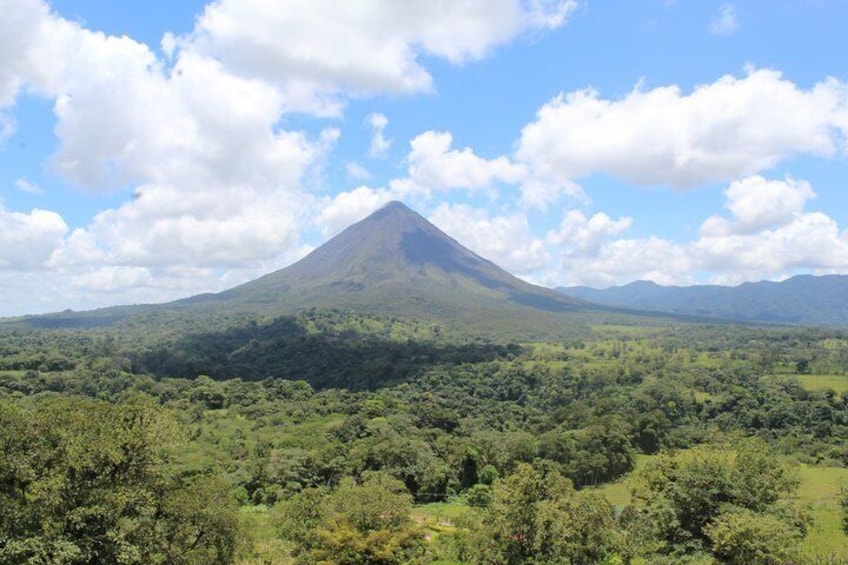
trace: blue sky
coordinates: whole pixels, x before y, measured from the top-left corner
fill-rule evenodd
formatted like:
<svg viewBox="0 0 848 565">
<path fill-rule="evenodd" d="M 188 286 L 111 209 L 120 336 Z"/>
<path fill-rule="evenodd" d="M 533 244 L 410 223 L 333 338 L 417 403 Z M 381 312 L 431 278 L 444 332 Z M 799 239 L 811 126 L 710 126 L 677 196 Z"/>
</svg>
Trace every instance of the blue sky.
<svg viewBox="0 0 848 565">
<path fill-rule="evenodd" d="M 602 287 L 646 278 L 664 284 L 737 284 L 750 280 L 778 280 L 800 273 L 848 273 L 848 66 L 847 3 L 843 0 L 708 1 L 658 0 L 469 0 L 462 2 L 287 0 L 152 1 L 134 4 L 88 0 L 0 0 L 0 316 L 167 300 L 230 287 L 293 262 L 337 232 L 391 200 L 402 200 L 468 247 L 526 280 L 550 286 L 581 284 Z"/>
</svg>

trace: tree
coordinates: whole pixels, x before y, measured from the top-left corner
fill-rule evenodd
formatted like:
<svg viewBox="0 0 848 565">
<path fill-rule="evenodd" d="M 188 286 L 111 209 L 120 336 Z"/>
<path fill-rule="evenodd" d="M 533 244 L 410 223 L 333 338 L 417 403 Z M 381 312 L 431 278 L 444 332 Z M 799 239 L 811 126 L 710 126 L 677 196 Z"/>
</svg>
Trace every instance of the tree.
<svg viewBox="0 0 848 565">
<path fill-rule="evenodd" d="M 722 513 L 705 528 L 705 533 L 710 540 L 713 554 L 724 563 L 731 565 L 778 565 L 792 562 L 797 556 L 802 533 L 785 521 L 774 515 L 757 513 L 747 509 L 734 509 Z"/>
<path fill-rule="evenodd" d="M 479 483 L 469 488 L 467 495 L 467 502 L 469 506 L 482 507 L 486 507 L 491 503 L 492 497 L 491 489 L 488 485 Z"/>
<path fill-rule="evenodd" d="M 317 489 L 309 489 L 278 505 L 277 509 L 280 534 L 295 543 L 298 563 L 320 562 L 328 565 L 401 565 L 424 553 L 424 535 L 409 517 L 412 501 L 402 482 L 383 472 L 366 472 L 359 483 L 349 478 L 343 480 L 335 491 L 329 492 Z"/>
<path fill-rule="evenodd" d="M 717 529 L 718 518 L 728 512 L 743 510 L 756 515 L 769 515 L 802 535 L 804 530 L 803 520 L 797 522 L 789 519 L 777 503 L 796 489 L 799 481 L 794 470 L 778 459 L 761 439 L 733 437 L 714 444 L 705 444 L 684 452 L 662 455 L 639 474 L 634 494 L 636 500 L 635 511 L 647 514 L 652 520 L 658 536 L 679 550 L 709 548 L 711 533 L 721 533 L 723 539 L 728 539 L 728 529 L 740 527 L 740 521 L 736 515 L 727 515 L 724 526 Z M 767 523 L 757 522 L 757 528 L 764 529 Z"/>
<path fill-rule="evenodd" d="M 175 438 L 173 422 L 149 397 L 136 396 L 119 405 L 75 399 L 48 399 L 27 410 L 0 402 L 0 556 L 0 563 L 94 564 L 99 563 L 223 564 L 232 562 L 239 538 L 234 507 L 227 499 L 228 489 L 202 482 L 183 482 L 165 473 L 164 450 Z M 214 511 L 204 510 L 204 502 L 211 497 L 217 502 Z"/>
<path fill-rule="evenodd" d="M 617 478 L 633 469 L 635 459 L 625 424 L 619 417 L 607 417 L 583 429 L 577 430 L 565 430 L 558 428 L 542 436 L 540 443 L 539 456 L 561 463 L 565 473 L 577 486 L 594 485 Z"/>
<path fill-rule="evenodd" d="M 843 487 L 840 494 L 840 504 L 842 511 L 842 518 L 841 525 L 843 533 L 848 534 L 848 491 Z"/>
<path fill-rule="evenodd" d="M 482 523 L 475 533 L 472 543 L 479 563 L 515 565 L 523 564 L 596 563 L 614 555 L 618 545 L 613 509 L 603 497 L 590 493 L 575 492 L 571 482 L 550 465 L 537 467 L 520 463 L 512 475 L 494 482 L 492 500 L 483 516 Z"/>
<path fill-rule="evenodd" d="M 238 550 L 239 538 L 235 534 L 238 530 L 238 506 L 230 491 L 230 485 L 218 478 L 203 477 L 186 484 L 179 484 L 165 488 L 158 502 L 150 538 L 152 542 L 142 562 L 149 563 L 164 563 L 176 565 L 225 565 L 233 562 Z"/>
</svg>

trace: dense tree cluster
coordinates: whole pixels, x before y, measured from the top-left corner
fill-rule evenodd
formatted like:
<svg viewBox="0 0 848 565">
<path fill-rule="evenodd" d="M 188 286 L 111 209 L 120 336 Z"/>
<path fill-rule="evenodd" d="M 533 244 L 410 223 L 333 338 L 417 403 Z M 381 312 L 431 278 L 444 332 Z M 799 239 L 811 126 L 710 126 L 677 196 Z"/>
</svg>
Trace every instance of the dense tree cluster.
<svg viewBox="0 0 848 565">
<path fill-rule="evenodd" d="M 293 541 L 298 563 L 332 563 L 340 565 L 398 565 L 418 560 L 424 556 L 424 532 L 410 520 L 412 501 L 402 482 L 382 472 L 366 472 L 358 482 L 350 478 L 343 479 L 336 489 L 330 491 L 314 488 L 300 492 L 276 507 L 279 531 L 282 536 Z"/>
<path fill-rule="evenodd" d="M 103 563 L 174 564 L 231 563 L 239 540 L 235 506 L 226 483 L 211 477 L 185 477 L 168 473 L 165 449 L 174 442 L 174 424 L 150 398 L 136 396 L 118 405 L 75 399 L 44 399 L 25 407 L 0 402 L 0 563 L 98 564 Z"/>
</svg>

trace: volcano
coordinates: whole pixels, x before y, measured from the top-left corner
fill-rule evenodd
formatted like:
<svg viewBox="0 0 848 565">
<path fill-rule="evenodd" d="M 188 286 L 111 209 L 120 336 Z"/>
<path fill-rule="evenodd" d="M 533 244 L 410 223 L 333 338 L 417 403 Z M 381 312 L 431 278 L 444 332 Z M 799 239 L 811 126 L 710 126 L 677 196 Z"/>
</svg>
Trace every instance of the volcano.
<svg viewBox="0 0 848 565">
<path fill-rule="evenodd" d="M 224 292 L 189 298 L 181 302 L 244 311 L 288 312 L 312 308 L 338 308 L 407 317 L 438 319 L 532 317 L 535 312 L 548 314 L 592 310 L 591 304 L 521 280 L 464 247 L 424 218 L 400 202 L 392 202 L 338 234 L 295 264 Z"/>
<path fill-rule="evenodd" d="M 108 325 L 131 319 L 142 325 L 144 316 L 158 324 L 163 315 L 173 320 L 197 320 L 211 315 L 276 317 L 311 309 L 335 309 L 414 320 L 427 320 L 444 324 L 451 330 L 469 335 L 525 338 L 563 336 L 580 326 L 623 316 L 635 324 L 659 315 L 593 303 L 525 282 L 466 248 L 401 202 L 392 202 L 332 238 L 296 263 L 252 281 L 219 293 L 202 294 L 165 304 L 155 305 L 114 307 L 87 312 L 72 312 L 32 317 L 19 322 L 31 327 L 92 327 Z"/>
</svg>

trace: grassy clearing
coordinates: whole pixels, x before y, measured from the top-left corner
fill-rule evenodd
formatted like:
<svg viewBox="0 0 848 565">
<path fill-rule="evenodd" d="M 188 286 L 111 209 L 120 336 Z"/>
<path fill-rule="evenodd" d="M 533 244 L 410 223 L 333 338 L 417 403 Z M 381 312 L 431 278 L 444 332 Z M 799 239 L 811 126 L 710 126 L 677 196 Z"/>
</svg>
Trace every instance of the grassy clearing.
<svg viewBox="0 0 848 565">
<path fill-rule="evenodd" d="M 841 530 L 841 510 L 838 502 L 841 488 L 848 485 L 848 468 L 814 467 L 802 465 L 800 471 L 801 484 L 797 495 L 801 502 L 809 505 L 814 522 L 803 544 L 804 554 L 812 558 L 828 559 L 832 562 L 848 563 L 848 538 Z"/>
<path fill-rule="evenodd" d="M 612 505 L 622 507 L 631 504 L 631 473 L 614 482 L 606 484 L 596 487 L 596 490 L 604 496 Z M 635 460 L 635 468 L 633 472 L 640 470 L 652 459 L 656 456 L 637 454 Z"/>
<path fill-rule="evenodd" d="M 474 510 L 468 506 L 463 499 L 455 499 L 449 501 L 426 504 L 415 507 L 412 512 L 412 517 L 416 522 L 436 531 L 443 531 L 455 529 L 458 522 L 461 523 L 463 518 Z"/>
<path fill-rule="evenodd" d="M 799 375 L 796 377 L 801 384 L 806 390 L 813 391 L 828 389 L 834 390 L 838 395 L 848 391 L 848 375 L 829 375 L 811 374 L 809 375 Z"/>
<path fill-rule="evenodd" d="M 833 390 L 838 394 L 848 392 L 848 375 L 828 374 L 802 374 L 804 375 L 775 373 L 761 377 L 771 381 L 779 381 L 782 379 L 794 379 L 798 381 L 805 390 L 812 391 L 819 391 L 829 389 Z"/>
<path fill-rule="evenodd" d="M 239 565 L 289 565 L 295 562 L 290 556 L 291 548 L 288 543 L 279 538 L 273 526 L 269 508 L 265 506 L 244 506 L 241 511 L 239 517 L 244 532 L 248 535 L 250 550 L 238 561 Z"/>
</svg>

